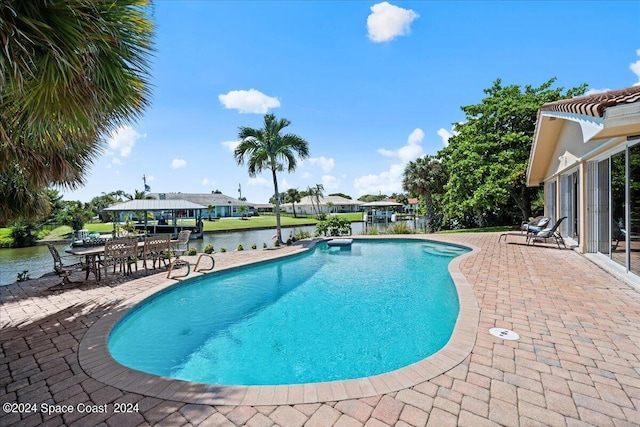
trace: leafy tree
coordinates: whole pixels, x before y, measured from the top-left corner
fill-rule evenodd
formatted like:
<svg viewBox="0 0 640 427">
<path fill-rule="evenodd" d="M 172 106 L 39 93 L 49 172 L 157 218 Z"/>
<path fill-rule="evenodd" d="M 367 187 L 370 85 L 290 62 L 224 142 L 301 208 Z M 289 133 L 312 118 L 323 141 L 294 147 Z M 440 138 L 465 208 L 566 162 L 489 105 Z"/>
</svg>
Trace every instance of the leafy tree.
<svg viewBox="0 0 640 427">
<path fill-rule="evenodd" d="M 505 221 L 516 223 L 531 217 L 531 206 L 539 189 L 526 187 L 526 169 L 534 133 L 538 109 L 542 104 L 584 94 L 586 84 L 563 92 L 563 88 L 552 88 L 555 77 L 539 87 L 526 86 L 522 88 L 517 85 L 503 86 L 500 79 L 496 80 L 490 88 L 484 90 L 486 96 L 479 104 L 464 106 L 465 120 L 454 126 L 455 133 L 449 140 L 449 144 L 437 154 L 450 175 L 445 190 L 443 205 L 445 216 L 450 225 L 455 224 L 466 226 L 484 226 Z M 514 204 L 519 212 L 520 219 L 514 213 Z"/>
<path fill-rule="evenodd" d="M 211 204 L 210 203 L 207 207 L 208 215 L 208 220 L 211 221 L 211 213 L 215 208 L 215 206 Z"/>
<path fill-rule="evenodd" d="M 289 188 L 291 189 L 288 189 L 284 197 L 285 202 L 288 203 L 292 203 L 292 206 L 294 217 L 297 217 L 295 209 L 295 203 L 299 203 L 301 200 L 301 194 L 298 190 L 294 188 Z"/>
<path fill-rule="evenodd" d="M 241 216 L 242 219 L 245 219 L 245 211 L 246 213 L 249 209 L 248 206 L 244 205 L 239 205 L 237 209 L 237 211 Z"/>
<path fill-rule="evenodd" d="M 352 197 L 343 193 L 332 193 L 328 195 L 331 196 L 338 196 L 347 199 L 352 200 Z"/>
<path fill-rule="evenodd" d="M 287 134 L 281 135 L 281 131 L 292 123 L 286 118 L 279 119 L 273 114 L 265 114 L 264 119 L 264 126 L 261 130 L 248 127 L 240 127 L 238 135 L 240 142 L 234 152 L 234 156 L 239 166 L 247 162 L 249 175 L 253 177 L 265 170 L 271 171 L 274 188 L 274 195 L 279 195 L 277 176 L 277 172 L 285 170 L 293 173 L 297 165 L 296 157 L 302 159 L 309 157 L 309 151 L 308 142 L 295 134 Z M 277 242 L 282 242 L 280 210 L 280 197 L 275 197 L 276 228 Z"/>
<path fill-rule="evenodd" d="M 66 202 L 66 207 L 58 216 L 58 221 L 64 225 L 70 226 L 75 231 L 82 229 L 84 225 L 91 217 L 91 212 L 83 206 L 82 202 L 76 201 Z"/>
<path fill-rule="evenodd" d="M 433 231 L 440 228 L 442 221 L 442 217 L 441 200 L 448 177 L 441 162 L 433 156 L 426 155 L 408 163 L 405 169 L 402 183 L 403 187 L 410 195 L 418 197 L 421 205 L 424 209 L 424 214 L 426 218 L 428 228 Z"/>
<path fill-rule="evenodd" d="M 73 1 L 59 0 L 35 1 L 7 0 L 0 3 L 0 69 L 2 73 L 0 79 L 0 153 L 0 224 L 18 218 L 32 218 L 48 214 L 50 206 L 45 193 L 50 185 L 73 189 L 83 184 L 89 167 L 103 148 L 103 135 L 117 126 L 135 119 L 149 102 L 148 69 L 152 46 L 153 27 L 147 15 L 147 0 L 77 0 Z"/>
<path fill-rule="evenodd" d="M 387 195 L 381 194 L 377 195 L 364 195 L 358 198 L 358 200 L 366 203 L 371 202 L 384 200 L 388 198 Z"/>
</svg>

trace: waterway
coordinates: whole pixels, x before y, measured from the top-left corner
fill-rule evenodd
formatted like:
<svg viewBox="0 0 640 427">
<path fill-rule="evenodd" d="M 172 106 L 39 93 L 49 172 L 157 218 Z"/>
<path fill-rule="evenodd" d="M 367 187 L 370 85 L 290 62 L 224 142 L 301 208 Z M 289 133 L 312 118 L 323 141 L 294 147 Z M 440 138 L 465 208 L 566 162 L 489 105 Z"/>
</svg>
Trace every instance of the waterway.
<svg viewBox="0 0 640 427">
<path fill-rule="evenodd" d="M 18 274 L 27 271 L 30 278 L 34 279 L 53 271 L 53 259 L 48 249 L 45 245 L 13 249 L 0 249 L 0 287 L 15 282 Z M 220 252 L 223 247 L 228 251 L 236 250 L 240 243 L 245 250 L 252 250 L 251 246 L 255 244 L 258 250 L 262 250 L 264 242 L 269 247 L 273 247 L 275 228 L 271 229 L 208 233 L 204 235 L 203 239 L 191 240 L 190 247 L 195 247 L 200 253 L 207 244 L 213 245 L 216 252 Z M 290 236 L 300 231 L 307 231 L 312 237 L 315 232 L 315 226 L 299 226 L 282 228 L 282 235 L 285 240 Z M 365 225 L 361 222 L 353 222 L 352 227 L 352 235 L 358 235 L 365 233 Z M 64 251 L 69 248 L 69 242 L 62 242 L 54 244 L 64 257 Z M 68 255 L 69 258 L 62 258 L 67 263 L 78 262 L 72 255 Z M 382 229 L 386 226 L 382 224 L 376 224 L 377 228 Z M 412 227 L 412 221 L 408 221 Z"/>
</svg>

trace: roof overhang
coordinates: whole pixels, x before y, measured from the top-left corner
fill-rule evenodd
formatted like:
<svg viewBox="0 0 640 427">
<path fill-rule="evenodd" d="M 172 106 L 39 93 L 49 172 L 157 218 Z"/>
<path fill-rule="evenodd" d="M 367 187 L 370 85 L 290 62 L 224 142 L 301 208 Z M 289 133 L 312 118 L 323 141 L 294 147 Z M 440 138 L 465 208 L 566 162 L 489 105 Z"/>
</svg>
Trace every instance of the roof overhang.
<svg viewBox="0 0 640 427">
<path fill-rule="evenodd" d="M 556 150 L 557 143 L 560 138 L 562 130 L 567 122 L 576 122 L 580 127 L 582 135 L 582 142 L 585 143 L 589 141 L 603 129 L 602 119 L 594 117 L 569 113 L 541 111 L 537 122 L 527 170 L 526 180 L 527 186 L 531 187 L 538 186 L 544 179 L 549 165 Z"/>
<path fill-rule="evenodd" d="M 640 135 L 640 101 L 634 103 L 621 105 L 607 108 L 605 112 L 603 128 L 592 137 L 591 140 L 600 140 L 613 138 L 617 137 L 636 136 Z"/>
<path fill-rule="evenodd" d="M 167 211 L 190 210 L 203 210 L 207 209 L 205 206 L 184 200 L 177 199 L 173 200 L 141 199 L 137 199 L 115 204 L 102 210 L 106 212 L 125 212 L 129 211 L 133 212 L 138 211 Z"/>
</svg>

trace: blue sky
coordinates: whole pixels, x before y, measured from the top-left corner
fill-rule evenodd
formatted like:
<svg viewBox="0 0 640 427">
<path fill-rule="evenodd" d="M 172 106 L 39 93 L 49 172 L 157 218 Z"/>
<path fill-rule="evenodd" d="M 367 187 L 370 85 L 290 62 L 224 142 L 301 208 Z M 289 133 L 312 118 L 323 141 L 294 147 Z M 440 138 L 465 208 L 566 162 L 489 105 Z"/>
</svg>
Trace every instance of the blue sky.
<svg viewBox="0 0 640 427">
<path fill-rule="evenodd" d="M 323 184 L 326 193 L 342 192 L 356 198 L 364 194 L 401 192 L 402 171 L 407 162 L 425 154 L 434 154 L 443 147 L 454 123 L 465 119 L 460 107 L 478 103 L 497 77 L 505 84 L 538 86 L 554 76 L 558 87 L 570 88 L 586 82 L 591 91 L 622 88 L 640 83 L 640 2 L 464 1 L 421 2 L 329 1 L 180 1 L 156 0 L 152 17 L 156 25 L 156 50 L 152 65 L 153 101 L 139 120 L 105 136 L 107 151 L 93 164 L 84 187 L 64 194 L 65 199 L 87 201 L 103 192 L 143 190 L 143 174 L 152 192 L 202 193 L 217 190 L 237 198 L 239 183 L 244 197 L 255 203 L 266 203 L 274 190 L 268 171 L 251 180 L 245 166 L 237 166 L 232 154 L 239 126 L 262 127 L 264 113 L 271 112 L 292 122 L 286 130 L 308 140 L 311 158 L 299 163 L 295 174 L 279 173 L 280 191 Z"/>
</svg>

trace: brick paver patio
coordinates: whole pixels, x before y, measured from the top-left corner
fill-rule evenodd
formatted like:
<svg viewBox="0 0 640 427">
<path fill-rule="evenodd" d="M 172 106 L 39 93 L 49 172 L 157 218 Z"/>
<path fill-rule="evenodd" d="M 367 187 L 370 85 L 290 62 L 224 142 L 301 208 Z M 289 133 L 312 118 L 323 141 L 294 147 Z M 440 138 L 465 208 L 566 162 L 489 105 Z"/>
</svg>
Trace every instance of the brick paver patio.
<svg viewBox="0 0 640 427">
<path fill-rule="evenodd" d="M 501 426 L 640 426 L 640 293 L 573 251 L 556 249 L 551 245 L 524 246 L 516 238 L 507 243 L 498 243 L 498 233 L 426 236 L 432 239 L 472 245 L 480 250 L 461 260 L 459 267 L 474 292 L 480 311 L 476 338 L 469 354 L 452 368 L 434 378 L 397 391 L 363 398 L 289 405 L 245 406 L 196 404 L 162 399 L 106 385 L 86 373 L 78 359 L 80 344 L 92 325 L 116 311 L 119 305 L 158 283 L 158 275 L 118 284 L 87 283 L 77 288 L 53 293 L 45 290 L 60 280 L 53 276 L 0 288 L 0 404 L 0 425 L 136 426 L 140 425 L 267 426 Z M 249 258 L 275 256 L 297 248 L 283 248 L 279 250 L 216 254 L 216 269 L 246 262 Z M 521 334 L 519 341 L 504 341 L 487 333 L 492 326 L 511 329 Z M 135 403 L 138 411 L 114 413 L 116 406 L 122 410 L 132 409 Z M 52 410 L 53 414 L 43 414 L 42 409 Z"/>
</svg>

